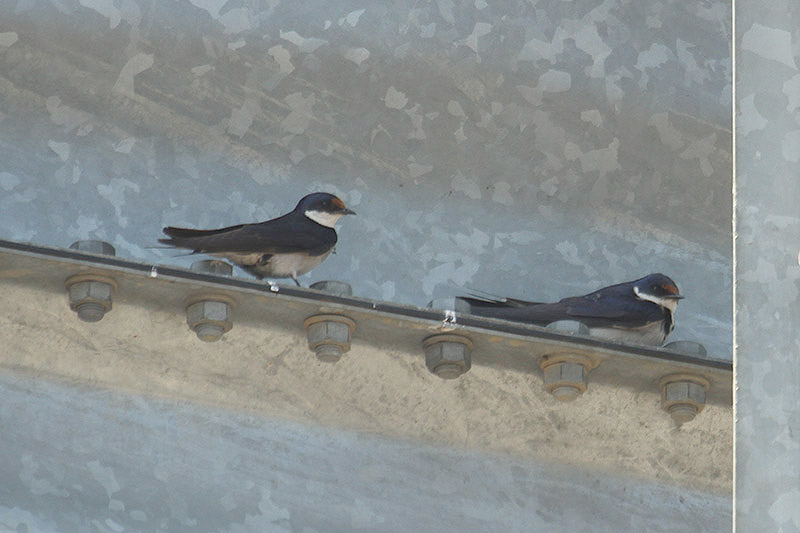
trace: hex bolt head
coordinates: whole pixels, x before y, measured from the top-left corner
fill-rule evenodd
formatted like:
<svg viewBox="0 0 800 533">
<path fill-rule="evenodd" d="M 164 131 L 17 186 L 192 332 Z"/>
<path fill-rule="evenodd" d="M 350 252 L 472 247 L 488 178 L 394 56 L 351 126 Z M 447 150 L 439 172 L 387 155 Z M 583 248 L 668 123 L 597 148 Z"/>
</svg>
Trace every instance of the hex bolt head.
<svg viewBox="0 0 800 533">
<path fill-rule="evenodd" d="M 227 296 L 215 294 L 197 295 L 191 300 L 187 302 L 186 310 L 187 322 L 190 329 L 195 332 L 198 338 L 205 342 L 212 342 L 220 340 L 224 334 L 232 328 L 232 312 L 235 302 Z"/>
<path fill-rule="evenodd" d="M 76 312 L 79 319 L 86 322 L 99 322 L 112 308 L 112 295 L 117 286 L 113 278 L 99 274 L 86 273 L 72 276 L 65 281 L 66 290 L 67 288 L 70 309 Z"/>
<path fill-rule="evenodd" d="M 703 357 L 707 355 L 707 350 L 702 344 L 695 342 L 682 340 L 680 341 L 674 341 L 666 344 L 662 347 L 667 350 L 694 356 Z"/>
<path fill-rule="evenodd" d="M 224 334 L 232 328 L 232 310 L 235 304 L 234 300 L 224 295 L 197 293 L 187 301 L 186 312 L 188 325 L 196 334 L 199 339 L 205 342 L 214 342 L 220 340 Z M 200 260 L 192 263 L 190 267 L 192 271 L 207 274 L 223 276 L 231 276 L 234 268 L 229 263 L 219 260 Z"/>
<path fill-rule="evenodd" d="M 430 301 L 427 305 L 427 308 L 431 309 L 447 311 L 454 311 L 460 313 L 470 313 L 471 309 L 470 304 L 466 301 L 458 297 L 441 297 Z"/>
<path fill-rule="evenodd" d="M 355 327 L 355 322 L 346 316 L 333 314 L 323 314 L 309 317 L 304 322 L 304 326 L 307 330 L 308 346 L 310 350 L 314 352 L 319 360 L 325 362 L 337 362 L 345 352 L 349 351 L 351 346 L 351 337 Z"/>
<path fill-rule="evenodd" d="M 563 402 L 573 401 L 587 390 L 586 375 L 594 368 L 600 364 L 598 359 L 583 354 L 556 354 L 544 356 L 540 364 L 543 371 L 545 389 L 553 395 L 556 400 Z"/>
<path fill-rule="evenodd" d="M 586 389 L 586 385 L 584 368 L 583 364 L 562 362 L 550 365 L 544 368 L 544 381 L 547 389 L 557 400 L 566 402 L 572 401 L 582 394 Z"/>
<path fill-rule="evenodd" d="M 572 358 L 545 357 L 542 361 L 541 365 L 544 375 L 545 389 L 553 395 L 556 400 L 563 402 L 573 401 L 586 391 L 587 387 L 586 380 L 586 374 L 595 366 L 583 356 L 577 355 Z M 546 329 L 562 334 L 573 335 L 589 335 L 589 328 L 582 322 L 571 320 L 559 320 L 546 325 Z"/>
<path fill-rule="evenodd" d="M 190 267 L 191 270 L 196 272 L 224 276 L 231 276 L 233 272 L 233 266 L 226 262 L 219 260 L 200 260 L 192 263 Z"/>
<path fill-rule="evenodd" d="M 710 382 L 701 376 L 690 374 L 673 374 L 661 378 L 659 385 L 662 396 L 662 406 L 677 424 L 682 424 L 693 420 L 705 406 L 707 392 L 710 386 Z"/>
<path fill-rule="evenodd" d="M 110 243 L 99 240 L 81 240 L 72 243 L 68 248 L 80 251 L 98 254 L 114 256 L 115 254 L 115 249 Z"/>
<path fill-rule="evenodd" d="M 349 297 L 353 294 L 351 285 L 345 282 L 334 280 L 325 280 L 316 282 L 310 285 L 309 288 L 337 296 Z"/>
<path fill-rule="evenodd" d="M 116 287 L 115 281 L 109 276 L 89 274 L 78 274 L 67 279 L 65 283 L 68 292 L 70 308 L 77 313 L 79 319 L 86 322 L 99 322 L 105 314 L 112 309 L 112 295 Z M 111 244 L 100 240 L 81 240 L 72 243 L 68 248 L 90 253 L 115 256 L 115 250 Z"/>
<path fill-rule="evenodd" d="M 427 338 L 423 342 L 423 348 L 425 355 L 427 368 L 434 374 L 443 379 L 455 379 L 471 369 L 471 352 L 473 345 L 470 339 L 461 335 L 447 334 L 438 334 Z"/>
</svg>

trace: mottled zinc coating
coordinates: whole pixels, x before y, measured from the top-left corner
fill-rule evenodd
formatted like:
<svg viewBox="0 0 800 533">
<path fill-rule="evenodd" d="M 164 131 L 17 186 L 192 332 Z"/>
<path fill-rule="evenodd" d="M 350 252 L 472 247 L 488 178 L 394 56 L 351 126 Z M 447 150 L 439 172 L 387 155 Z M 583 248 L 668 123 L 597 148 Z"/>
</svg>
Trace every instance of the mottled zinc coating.
<svg viewBox="0 0 800 533">
<path fill-rule="evenodd" d="M 741 532 L 760 531 L 800 532 L 800 379 L 798 359 L 800 312 L 800 268 L 798 261 L 800 242 L 800 85 L 800 3 L 789 1 L 768 3 L 745 0 L 737 2 L 736 42 L 737 52 L 736 263 L 736 530 Z"/>
<path fill-rule="evenodd" d="M 307 191 L 326 190 L 338 194 L 360 215 L 341 221 L 339 251 L 301 282 L 339 278 L 352 284 L 356 295 L 418 305 L 472 288 L 534 300 L 551 300 L 659 271 L 674 277 L 687 297 L 678 310 L 675 338 L 705 343 L 711 356 L 728 358 L 731 350 L 730 155 L 730 2 L 562 1 L 301 2 L 155 1 L 19 1 L 0 4 L 0 215 L 1 237 L 64 247 L 76 239 L 96 238 L 110 241 L 122 257 L 188 266 L 193 259 L 153 248 L 163 225 L 213 227 L 267 219 L 288 211 Z"/>
</svg>

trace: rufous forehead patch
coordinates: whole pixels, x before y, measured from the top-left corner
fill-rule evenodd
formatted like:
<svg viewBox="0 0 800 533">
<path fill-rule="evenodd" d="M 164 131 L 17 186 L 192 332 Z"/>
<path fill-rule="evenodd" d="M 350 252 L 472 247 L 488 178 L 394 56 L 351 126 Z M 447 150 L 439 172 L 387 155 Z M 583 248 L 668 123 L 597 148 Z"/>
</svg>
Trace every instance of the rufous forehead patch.
<svg viewBox="0 0 800 533">
<path fill-rule="evenodd" d="M 679 290 L 676 285 L 668 284 L 664 284 L 666 285 L 662 285 L 662 287 L 667 293 L 672 294 L 679 294 Z"/>
</svg>

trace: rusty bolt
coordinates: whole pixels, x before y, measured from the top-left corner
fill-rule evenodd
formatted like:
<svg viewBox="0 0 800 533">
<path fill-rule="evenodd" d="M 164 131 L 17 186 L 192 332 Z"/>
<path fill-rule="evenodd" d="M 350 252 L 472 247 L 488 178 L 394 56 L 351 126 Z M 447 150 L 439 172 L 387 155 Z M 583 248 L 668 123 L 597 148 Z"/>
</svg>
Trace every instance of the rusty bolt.
<svg viewBox="0 0 800 533">
<path fill-rule="evenodd" d="M 72 243 L 69 247 L 70 249 L 97 254 L 115 256 L 115 249 L 110 243 L 99 240 L 80 240 Z"/>
<path fill-rule="evenodd" d="M 349 351 L 351 344 L 351 336 L 355 328 L 355 322 L 346 316 L 333 314 L 323 314 L 309 317 L 303 323 L 307 331 L 308 345 L 310 350 L 314 351 L 319 360 L 325 362 L 337 362 L 345 352 Z"/>
<path fill-rule="evenodd" d="M 80 320 L 87 322 L 99 322 L 105 314 L 112 309 L 112 295 L 117 286 L 113 278 L 98 274 L 86 273 L 76 275 L 67 279 L 65 283 L 68 293 L 70 308 L 77 313 Z"/>
<path fill-rule="evenodd" d="M 467 301 L 457 297 L 441 297 L 433 300 L 428 303 L 427 307 L 431 309 L 447 311 L 451 311 L 459 313 L 470 313 L 471 310 L 470 305 Z"/>
<path fill-rule="evenodd" d="M 192 331 L 194 331 L 199 339 L 205 342 L 214 342 L 220 340 L 224 334 L 232 328 L 232 311 L 236 301 L 226 295 L 201 292 L 192 295 L 186 302 L 186 309 L 187 323 Z M 221 260 L 200 260 L 192 263 L 191 270 L 197 272 L 208 274 L 224 276 L 231 276 L 233 269 L 231 265 Z"/>
<path fill-rule="evenodd" d="M 587 389 L 584 364 L 562 361 L 543 366 L 545 388 L 549 392 L 558 400 L 564 402 L 573 401 Z"/>
<path fill-rule="evenodd" d="M 596 367 L 600 362 L 596 359 L 583 354 L 551 354 L 543 357 L 540 365 L 543 371 L 545 389 L 553 395 L 558 401 L 567 402 L 574 400 L 586 391 L 587 387 L 586 377 L 590 370 Z M 547 324 L 546 329 L 564 334 L 575 335 L 588 335 L 589 331 L 588 327 L 581 322 L 569 320 L 562 320 Z"/>
<path fill-rule="evenodd" d="M 117 286 L 113 278 L 100 274 L 84 273 L 69 277 L 65 283 L 68 292 L 70 308 L 77 313 L 79 319 L 88 322 L 99 322 L 105 314 L 112 309 L 112 295 Z M 72 243 L 69 248 L 75 250 L 98 254 L 115 256 L 115 249 L 111 244 L 100 240 L 80 240 Z"/>
<path fill-rule="evenodd" d="M 336 280 L 327 280 L 316 282 L 310 285 L 309 288 L 337 296 L 347 297 L 352 296 L 352 287 L 347 283 Z"/>
<path fill-rule="evenodd" d="M 186 312 L 188 326 L 194 331 L 199 339 L 205 342 L 212 342 L 220 340 L 223 335 L 232 328 L 232 311 L 235 304 L 234 300 L 224 295 L 216 294 L 203 294 L 194 296 L 191 300 L 187 301 Z"/>
<path fill-rule="evenodd" d="M 707 350 L 703 345 L 692 341 L 685 341 L 674 341 L 666 344 L 662 347 L 666 350 L 672 351 L 694 356 L 701 357 L 707 356 Z"/>
<path fill-rule="evenodd" d="M 426 359 L 426 365 L 431 372 L 443 379 L 455 379 L 468 371 L 471 366 L 471 357 L 472 343 L 470 339 L 461 335 L 447 334 L 438 334 L 427 338 L 423 342 L 423 347 Z"/>
<path fill-rule="evenodd" d="M 232 276 L 233 268 L 229 263 L 219 260 L 200 260 L 192 263 L 190 269 L 193 271 L 208 274 L 227 276 Z"/>
<path fill-rule="evenodd" d="M 682 424 L 694 419 L 704 407 L 706 402 L 706 395 L 710 385 L 708 380 L 700 376 L 692 374 L 673 374 L 661 378 L 659 385 L 662 396 L 662 408 L 670 414 L 675 423 Z"/>
<path fill-rule="evenodd" d="M 544 356 L 540 364 L 543 371 L 545 389 L 549 392 L 558 400 L 564 402 L 573 401 L 587 390 L 586 375 L 599 364 L 597 360 L 582 354 L 554 354 Z"/>
</svg>

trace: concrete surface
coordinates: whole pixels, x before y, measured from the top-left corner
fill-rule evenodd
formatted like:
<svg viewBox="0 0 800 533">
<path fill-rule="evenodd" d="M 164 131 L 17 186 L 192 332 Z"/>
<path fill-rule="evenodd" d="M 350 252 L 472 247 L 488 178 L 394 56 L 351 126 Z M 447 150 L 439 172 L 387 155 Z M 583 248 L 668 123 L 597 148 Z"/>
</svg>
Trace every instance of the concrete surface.
<svg viewBox="0 0 800 533">
<path fill-rule="evenodd" d="M 369 302 L 321 301 L 298 289 L 265 290 L 259 282 L 240 288 L 175 276 L 156 270 L 94 266 L 90 262 L 3 251 L 0 255 L 0 277 L 11 306 L 0 327 L 12 333 L 0 358 L 0 369 L 95 386 L 313 424 L 447 446 L 463 447 L 541 461 L 563 463 L 723 493 L 731 490 L 731 371 L 701 359 L 683 360 L 668 352 L 593 343 L 580 338 L 530 330 L 508 333 L 491 328 L 496 322 L 486 320 L 470 327 L 457 318 L 452 322 L 377 309 Z M 589 391 L 573 403 L 561 404 L 545 391 L 540 364 L 544 355 L 582 354 L 600 363 L 588 376 Z M 94 272 L 115 280 L 114 308 L 98 323 L 81 322 L 67 304 L 63 280 L 82 272 Z M 356 321 L 352 347 L 337 364 L 320 363 L 309 349 L 303 323 L 307 317 L 330 313 L 342 314 Z M 693 421 L 678 427 L 661 407 L 660 378 L 680 373 L 698 374 L 710 382 L 707 406 Z M 438 333 L 460 334 L 472 340 L 472 369 L 456 381 L 444 381 L 427 371 L 422 341 Z M 202 343 L 187 326 L 184 307 L 199 294 L 220 294 L 234 302 L 233 328 L 217 343 Z"/>
<path fill-rule="evenodd" d="M 731 446 L 730 372 L 698 359 L 693 363 L 645 354 L 636 357 L 633 348 L 586 347 L 579 338 L 555 344 L 557 339 L 506 333 L 307 298 L 300 289 L 247 289 L 173 276 L 155 269 L 113 268 L 32 253 L 0 254 L 0 272 L 8 305 L 0 323 L 8 337 L 0 357 L 0 428 L 0 525 L 16 531 L 404 531 L 410 528 L 426 531 L 547 530 L 721 530 L 730 522 Z M 544 390 L 537 354 L 549 343 L 559 352 L 591 353 L 602 361 L 589 376 L 589 390 L 571 404 L 559 403 Z M 699 372 L 712 382 L 710 402 L 695 420 L 678 427 L 661 408 L 656 377 L 678 370 Z M 203 343 L 187 328 L 182 310 L 188 295 L 203 291 L 226 294 L 236 301 L 234 328 L 218 343 Z M 303 317 L 321 312 L 343 313 L 357 319 L 353 347 L 335 364 L 319 362 L 308 348 L 302 329 Z M 443 329 L 471 337 L 476 347 L 471 372 L 454 381 L 441 380 L 426 370 L 421 339 Z M 114 308 L 98 323 L 81 322 L 69 308 L 63 284 L 74 272 L 98 272 L 115 278 Z"/>
</svg>

